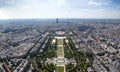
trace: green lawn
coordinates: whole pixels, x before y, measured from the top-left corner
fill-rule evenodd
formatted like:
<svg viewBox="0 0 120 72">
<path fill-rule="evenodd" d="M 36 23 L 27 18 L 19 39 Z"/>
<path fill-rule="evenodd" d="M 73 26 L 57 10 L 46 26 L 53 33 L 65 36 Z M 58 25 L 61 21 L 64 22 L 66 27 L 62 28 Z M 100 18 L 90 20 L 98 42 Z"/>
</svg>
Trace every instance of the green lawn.
<svg viewBox="0 0 120 72">
<path fill-rule="evenodd" d="M 58 45 L 63 45 L 63 39 L 59 39 L 58 41 Z"/>
<path fill-rule="evenodd" d="M 63 50 L 62 46 L 58 46 L 58 52 L 63 52 Z"/>
<path fill-rule="evenodd" d="M 63 39 L 58 39 L 58 44 L 57 49 L 58 47 L 57 53 L 58 57 L 62 57 L 61 56 L 63 57 L 64 56 L 63 43 Z M 64 66 L 57 66 L 57 72 L 64 72 Z M 60 45 L 60 46 L 59 47 L 59 45 Z M 64 62 L 64 61 L 63 60 L 63 62 Z"/>
<path fill-rule="evenodd" d="M 63 47 L 62 46 L 58 46 L 57 56 L 58 55 L 59 56 L 63 56 L 64 55 L 63 52 Z"/>
<path fill-rule="evenodd" d="M 64 72 L 64 67 L 62 66 L 58 66 L 57 68 L 57 72 Z"/>
<path fill-rule="evenodd" d="M 60 56 L 64 56 L 63 52 L 64 54 L 63 50 L 63 46 L 58 46 L 58 51 L 57 52 L 58 58 Z M 63 39 L 58 39 L 58 45 L 63 45 Z"/>
</svg>

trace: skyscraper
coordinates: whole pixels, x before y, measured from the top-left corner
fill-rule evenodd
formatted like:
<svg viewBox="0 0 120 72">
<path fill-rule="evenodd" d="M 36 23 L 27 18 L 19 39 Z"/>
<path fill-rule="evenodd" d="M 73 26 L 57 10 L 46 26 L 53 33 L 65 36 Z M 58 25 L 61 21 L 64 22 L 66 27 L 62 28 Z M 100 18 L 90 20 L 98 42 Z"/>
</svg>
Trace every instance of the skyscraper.
<svg viewBox="0 0 120 72">
<path fill-rule="evenodd" d="M 58 17 L 56 20 L 56 23 L 59 23 Z"/>
</svg>

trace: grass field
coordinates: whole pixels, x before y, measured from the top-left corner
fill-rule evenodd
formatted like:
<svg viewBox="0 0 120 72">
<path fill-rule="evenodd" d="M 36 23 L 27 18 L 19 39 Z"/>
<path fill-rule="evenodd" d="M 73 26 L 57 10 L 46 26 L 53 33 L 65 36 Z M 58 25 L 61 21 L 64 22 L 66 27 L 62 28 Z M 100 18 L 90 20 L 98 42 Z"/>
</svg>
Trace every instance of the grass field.
<svg viewBox="0 0 120 72">
<path fill-rule="evenodd" d="M 58 39 L 58 47 L 57 56 L 59 57 L 63 57 L 64 56 L 63 45 L 63 39 Z"/>
<path fill-rule="evenodd" d="M 58 45 L 57 48 L 57 57 L 64 57 L 64 53 L 63 44 L 63 39 L 58 39 L 57 44 Z M 64 66 L 57 66 L 57 72 L 64 72 Z M 59 60 L 56 62 L 60 62 L 63 63 L 65 61 L 63 60 Z"/>
<path fill-rule="evenodd" d="M 63 45 L 63 39 L 59 39 L 58 41 L 58 45 Z"/>
<path fill-rule="evenodd" d="M 58 66 L 57 69 L 58 72 L 64 72 L 64 66 Z"/>
<path fill-rule="evenodd" d="M 63 47 L 62 46 L 58 46 L 58 52 L 63 52 Z"/>
<path fill-rule="evenodd" d="M 58 46 L 58 50 L 57 53 L 58 57 L 61 56 L 63 57 L 64 56 L 63 51 L 63 47 L 62 46 Z"/>
</svg>

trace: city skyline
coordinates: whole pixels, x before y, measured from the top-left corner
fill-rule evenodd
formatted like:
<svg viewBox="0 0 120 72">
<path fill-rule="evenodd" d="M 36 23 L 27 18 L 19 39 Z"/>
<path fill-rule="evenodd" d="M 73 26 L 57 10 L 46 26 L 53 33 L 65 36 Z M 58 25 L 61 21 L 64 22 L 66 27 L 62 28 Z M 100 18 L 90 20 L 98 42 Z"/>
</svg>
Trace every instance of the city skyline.
<svg viewBox="0 0 120 72">
<path fill-rule="evenodd" d="M 38 0 L 19 0 L 21 1 L 15 0 L 0 0 L 0 19 L 14 19 L 31 18 L 103 18 L 103 19 L 105 18 L 120 19 L 120 1 L 118 0 L 76 0 L 72 1 L 68 0 L 44 0 L 46 1 Z"/>
</svg>

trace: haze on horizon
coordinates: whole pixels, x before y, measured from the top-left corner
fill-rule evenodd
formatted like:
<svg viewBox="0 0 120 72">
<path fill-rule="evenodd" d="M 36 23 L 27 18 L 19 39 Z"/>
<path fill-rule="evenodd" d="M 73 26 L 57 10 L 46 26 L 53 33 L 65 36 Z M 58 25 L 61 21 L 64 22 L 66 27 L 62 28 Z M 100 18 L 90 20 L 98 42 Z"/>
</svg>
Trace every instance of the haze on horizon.
<svg viewBox="0 0 120 72">
<path fill-rule="evenodd" d="M 0 19 L 13 19 L 30 18 L 105 18 L 120 19 L 120 0 L 0 0 Z"/>
</svg>

